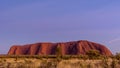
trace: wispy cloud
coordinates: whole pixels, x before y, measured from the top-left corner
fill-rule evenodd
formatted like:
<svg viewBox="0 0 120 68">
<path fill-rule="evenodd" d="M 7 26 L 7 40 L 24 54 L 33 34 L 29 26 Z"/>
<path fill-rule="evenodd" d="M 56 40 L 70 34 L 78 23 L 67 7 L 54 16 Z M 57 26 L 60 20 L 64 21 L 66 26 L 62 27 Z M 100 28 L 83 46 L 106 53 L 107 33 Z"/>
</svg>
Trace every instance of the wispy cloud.
<svg viewBox="0 0 120 68">
<path fill-rule="evenodd" d="M 120 38 L 116 38 L 114 39 L 109 41 L 110 44 L 120 42 Z"/>
</svg>

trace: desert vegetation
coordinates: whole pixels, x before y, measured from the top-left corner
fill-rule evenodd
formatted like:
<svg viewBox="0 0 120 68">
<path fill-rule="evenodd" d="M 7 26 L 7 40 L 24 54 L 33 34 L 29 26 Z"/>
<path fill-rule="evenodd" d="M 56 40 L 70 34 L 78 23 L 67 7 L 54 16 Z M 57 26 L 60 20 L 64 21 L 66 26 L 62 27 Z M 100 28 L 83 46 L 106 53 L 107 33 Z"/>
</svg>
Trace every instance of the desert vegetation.
<svg viewBox="0 0 120 68">
<path fill-rule="evenodd" d="M 86 53 L 86 55 L 66 55 L 62 56 L 60 51 L 58 47 L 57 55 L 1 55 L 0 58 L 0 68 L 120 68 L 120 53 L 116 53 L 116 55 L 112 56 L 106 56 L 100 55 L 100 53 L 99 52 L 95 50 L 91 50 Z"/>
</svg>

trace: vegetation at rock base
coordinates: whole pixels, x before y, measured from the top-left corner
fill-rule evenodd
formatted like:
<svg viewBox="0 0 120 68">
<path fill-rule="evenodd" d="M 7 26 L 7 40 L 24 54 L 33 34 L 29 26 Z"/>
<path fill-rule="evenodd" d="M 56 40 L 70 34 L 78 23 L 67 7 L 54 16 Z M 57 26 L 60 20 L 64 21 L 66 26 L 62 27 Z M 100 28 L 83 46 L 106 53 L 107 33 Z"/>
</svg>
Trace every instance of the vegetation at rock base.
<svg viewBox="0 0 120 68">
<path fill-rule="evenodd" d="M 90 50 L 85 54 L 87 55 L 89 59 L 97 59 L 101 57 L 99 56 L 101 56 L 99 51 L 95 50 Z"/>
<path fill-rule="evenodd" d="M 106 56 L 100 55 L 98 51 L 94 50 L 91 50 L 86 53 L 86 55 L 62 55 L 61 56 L 60 51 L 58 48 L 58 54 L 56 55 L 49 55 L 45 56 L 39 55 L 1 55 L 0 58 L 0 68 L 120 68 L 120 53 L 116 53 L 116 55 L 110 56 Z M 58 58 L 59 55 L 59 60 Z"/>
<path fill-rule="evenodd" d="M 57 46 L 56 51 L 55 50 L 57 57 L 63 56 L 62 55 L 62 51 L 61 53 L 62 50 L 60 46 Z"/>
<path fill-rule="evenodd" d="M 115 58 L 118 60 L 120 60 L 120 53 L 116 53 Z"/>
</svg>

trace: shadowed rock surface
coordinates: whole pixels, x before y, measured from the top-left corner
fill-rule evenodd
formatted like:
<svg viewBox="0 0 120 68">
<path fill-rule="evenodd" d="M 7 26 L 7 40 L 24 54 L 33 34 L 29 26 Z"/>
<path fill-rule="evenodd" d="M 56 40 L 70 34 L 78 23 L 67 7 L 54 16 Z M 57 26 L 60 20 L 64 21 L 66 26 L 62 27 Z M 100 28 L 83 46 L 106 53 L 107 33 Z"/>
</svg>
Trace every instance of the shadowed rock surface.
<svg viewBox="0 0 120 68">
<path fill-rule="evenodd" d="M 42 43 L 29 44 L 21 46 L 20 45 L 16 45 L 11 47 L 8 53 L 8 55 L 55 55 L 56 53 L 57 48 L 59 47 L 61 51 L 61 54 L 64 55 L 78 55 L 83 54 L 83 55 L 90 50 L 97 50 L 101 53 L 100 54 L 108 56 L 111 56 L 112 54 L 110 50 L 106 47 L 103 45 L 96 43 L 84 40 L 82 40 L 80 41 L 65 42 L 57 43 L 50 43 L 46 42 Z"/>
</svg>

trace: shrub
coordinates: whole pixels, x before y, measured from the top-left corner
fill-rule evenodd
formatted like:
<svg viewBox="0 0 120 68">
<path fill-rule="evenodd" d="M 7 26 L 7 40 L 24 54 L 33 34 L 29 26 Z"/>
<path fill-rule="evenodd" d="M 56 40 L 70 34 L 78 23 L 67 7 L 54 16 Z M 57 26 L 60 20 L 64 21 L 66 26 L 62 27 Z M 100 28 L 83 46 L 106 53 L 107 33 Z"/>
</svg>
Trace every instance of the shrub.
<svg viewBox="0 0 120 68">
<path fill-rule="evenodd" d="M 61 48 L 62 47 L 58 46 L 57 45 L 56 52 L 57 57 L 61 56 L 62 55 Z"/>
<path fill-rule="evenodd" d="M 105 68 L 109 68 L 108 61 L 107 57 L 106 59 L 105 57 L 102 61 L 102 67 Z"/>
<path fill-rule="evenodd" d="M 87 57 L 90 59 L 96 59 L 100 58 L 100 52 L 97 50 L 90 50 L 85 54 L 89 56 Z"/>
<path fill-rule="evenodd" d="M 118 60 L 120 60 L 120 53 L 116 53 L 115 58 Z"/>
<path fill-rule="evenodd" d="M 111 65 L 112 68 L 116 68 L 117 62 L 115 59 L 113 59 Z"/>
</svg>

